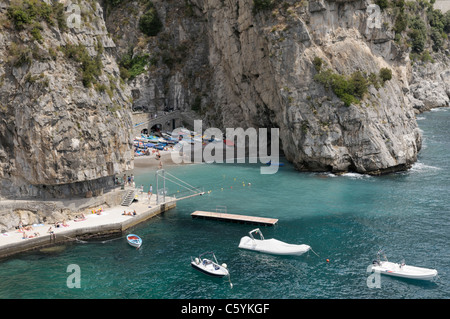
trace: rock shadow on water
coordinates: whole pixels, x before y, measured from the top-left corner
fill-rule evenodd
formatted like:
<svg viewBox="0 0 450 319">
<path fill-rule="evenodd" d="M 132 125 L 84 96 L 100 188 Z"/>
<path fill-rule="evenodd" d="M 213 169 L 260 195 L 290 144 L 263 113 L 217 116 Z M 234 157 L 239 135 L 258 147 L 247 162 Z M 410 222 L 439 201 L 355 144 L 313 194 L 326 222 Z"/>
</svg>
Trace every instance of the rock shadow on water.
<svg viewBox="0 0 450 319">
<path fill-rule="evenodd" d="M 39 249 L 39 253 L 41 254 L 48 255 L 57 255 L 65 251 L 68 247 L 69 246 L 65 244 L 63 245 L 59 245 L 47 247 Z"/>
</svg>

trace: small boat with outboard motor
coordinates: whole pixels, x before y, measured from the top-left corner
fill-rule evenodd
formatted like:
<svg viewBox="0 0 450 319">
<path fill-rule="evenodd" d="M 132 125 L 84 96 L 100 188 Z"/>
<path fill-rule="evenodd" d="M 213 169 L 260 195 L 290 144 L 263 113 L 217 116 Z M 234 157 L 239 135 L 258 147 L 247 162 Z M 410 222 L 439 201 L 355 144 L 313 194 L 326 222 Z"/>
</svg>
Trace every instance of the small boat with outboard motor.
<svg viewBox="0 0 450 319">
<path fill-rule="evenodd" d="M 233 288 L 233 284 L 231 283 L 230 274 L 227 265 L 224 263 L 220 265 L 214 253 L 215 252 L 206 252 L 193 259 L 191 256 L 191 266 L 202 273 L 210 276 L 219 278 L 227 276 L 231 288 Z M 212 255 L 208 258 L 204 258 L 205 255 Z"/>
<path fill-rule="evenodd" d="M 205 274 L 216 277 L 221 277 L 229 275 L 229 272 L 225 263 L 221 265 L 218 263 L 214 252 L 206 252 L 193 259 L 191 256 L 191 266 L 195 269 Z M 202 258 L 206 255 L 211 255 L 211 258 Z"/>
<path fill-rule="evenodd" d="M 382 251 L 380 250 L 377 254 L 377 259 L 373 261 L 372 265 L 369 266 L 371 271 L 378 272 L 381 274 L 386 275 L 405 278 L 411 279 L 424 280 L 431 280 L 435 278 L 438 273 L 436 269 L 432 269 L 421 267 L 406 265 L 404 261 L 397 263 L 392 262 L 388 261 L 385 255 L 383 254 L 384 260 L 381 260 Z"/>
</svg>

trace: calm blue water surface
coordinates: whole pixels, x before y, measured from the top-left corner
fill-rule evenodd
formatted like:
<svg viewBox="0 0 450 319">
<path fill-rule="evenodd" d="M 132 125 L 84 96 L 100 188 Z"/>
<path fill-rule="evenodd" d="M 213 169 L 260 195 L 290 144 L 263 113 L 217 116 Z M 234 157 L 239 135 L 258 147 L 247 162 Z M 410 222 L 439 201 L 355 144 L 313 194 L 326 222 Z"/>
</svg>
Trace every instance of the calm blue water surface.
<svg viewBox="0 0 450 319">
<path fill-rule="evenodd" d="M 132 229 L 143 238 L 144 243 L 140 250 L 133 249 L 121 238 L 105 242 L 96 241 L 66 245 L 62 251 L 53 254 L 38 252 L 25 254 L 0 262 L 0 298 L 147 298 L 156 299 L 224 298 L 229 299 L 255 298 L 318 299 L 338 298 L 353 299 L 430 298 L 445 299 L 450 297 L 449 273 L 450 265 L 450 161 L 448 157 L 450 148 L 450 110 L 447 108 L 421 114 L 418 120 L 424 136 L 424 145 L 417 162 L 410 171 L 379 177 L 351 174 L 336 176 L 330 174 L 300 173 L 288 164 L 273 175 L 260 175 L 259 164 L 207 164 L 167 167 L 168 172 L 193 185 L 201 187 L 210 194 L 179 202 L 177 207 Z M 279 218 L 278 224 L 273 227 L 260 227 L 266 238 L 275 238 L 289 243 L 308 244 L 315 251 L 299 257 L 280 257 L 245 251 L 238 248 L 239 240 L 256 226 L 192 219 L 190 215 L 195 210 L 215 210 L 217 206 L 226 206 L 229 213 Z M 381 288 L 368 288 L 366 270 L 380 248 L 383 248 L 389 260 L 397 262 L 405 259 L 407 264 L 437 269 L 440 277 L 434 282 L 425 282 L 381 276 Z M 190 259 L 206 251 L 214 251 L 220 263 L 228 263 L 233 290 L 226 279 L 215 279 L 199 273 L 190 267 Z M 68 276 L 67 267 L 76 263 L 81 269 L 81 288 L 67 288 L 66 281 Z M 154 170 L 135 169 L 136 183 L 148 186 L 156 183 Z M 169 194 L 184 190 L 177 185 L 168 182 Z"/>
</svg>

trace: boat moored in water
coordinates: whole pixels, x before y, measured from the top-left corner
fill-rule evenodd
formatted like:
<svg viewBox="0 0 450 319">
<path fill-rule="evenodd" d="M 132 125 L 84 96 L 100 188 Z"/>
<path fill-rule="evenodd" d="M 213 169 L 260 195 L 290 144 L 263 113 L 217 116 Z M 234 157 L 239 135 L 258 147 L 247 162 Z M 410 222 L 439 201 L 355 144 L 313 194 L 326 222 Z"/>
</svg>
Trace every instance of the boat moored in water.
<svg viewBox="0 0 450 319">
<path fill-rule="evenodd" d="M 422 280 L 431 280 L 435 278 L 438 273 L 436 269 L 432 269 L 426 268 L 407 265 L 403 262 L 399 263 L 389 262 L 384 254 L 383 256 L 385 260 L 381 260 L 380 256 L 381 252 L 380 250 L 377 254 L 377 259 L 373 261 L 372 265 L 369 266 L 371 271 L 378 272 L 381 274 L 386 275 L 404 278 Z"/>
<path fill-rule="evenodd" d="M 238 247 L 244 249 L 256 251 L 263 253 L 278 255 L 301 255 L 305 253 L 311 249 L 310 245 L 300 244 L 290 244 L 280 241 L 276 239 L 264 239 L 261 230 L 258 228 L 249 232 L 249 236 L 245 236 L 241 238 L 240 242 Z M 252 233 L 259 234 L 261 239 L 255 239 Z"/>
<path fill-rule="evenodd" d="M 229 272 L 226 264 L 219 265 L 215 256 L 213 252 L 206 252 L 193 259 L 191 256 L 191 266 L 195 269 L 205 274 L 215 277 L 220 277 L 229 276 Z M 212 255 L 211 259 L 207 258 L 203 258 L 203 256 L 208 254 Z"/>
<path fill-rule="evenodd" d="M 136 248 L 140 248 L 142 244 L 142 240 L 138 235 L 132 234 L 128 234 L 126 238 L 129 245 Z"/>
</svg>

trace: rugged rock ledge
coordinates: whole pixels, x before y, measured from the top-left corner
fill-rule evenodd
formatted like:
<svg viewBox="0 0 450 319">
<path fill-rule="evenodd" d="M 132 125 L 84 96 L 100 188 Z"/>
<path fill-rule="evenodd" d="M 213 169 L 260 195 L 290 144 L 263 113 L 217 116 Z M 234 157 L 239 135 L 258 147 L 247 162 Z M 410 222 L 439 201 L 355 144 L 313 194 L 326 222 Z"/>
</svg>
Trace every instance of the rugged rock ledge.
<svg viewBox="0 0 450 319">
<path fill-rule="evenodd" d="M 56 22 L 56 11 L 54 3 L 51 17 L 44 21 L 37 17 L 21 30 L 8 15 L 8 5 L 0 9 L 0 64 L 0 198 L 65 198 L 73 196 L 100 195 L 104 188 L 113 185 L 113 176 L 133 167 L 130 108 L 130 92 L 127 86 L 120 82 L 119 69 L 114 57 L 115 45 L 105 27 L 102 7 L 95 1 L 80 1 L 83 23 L 78 27 L 65 26 L 64 30 Z M 90 60 L 101 66 L 91 85 L 85 85 L 82 71 Z M 73 54 L 85 53 L 84 61 L 71 59 L 64 50 L 69 45 L 81 50 Z M 68 18 L 66 13 L 62 18 Z"/>
<path fill-rule="evenodd" d="M 285 1 L 268 11 L 255 12 L 253 0 L 226 1 L 214 0 L 191 0 L 184 3 L 177 2 L 153 1 L 166 27 L 156 36 L 138 41 L 128 26 L 118 23 L 123 8 L 113 11 L 107 25 L 124 42 L 128 39 L 136 44 L 135 53 L 160 53 L 154 57 L 163 56 L 169 48 L 177 48 L 183 44 L 184 52 L 182 63 L 167 66 L 162 59 L 150 68 L 150 72 L 139 76 L 130 84 L 137 97 L 134 106 L 145 106 L 151 111 L 163 108 L 181 109 L 198 108 L 198 114 L 207 124 L 221 128 L 230 127 L 280 127 L 281 148 L 288 159 L 300 170 L 341 172 L 350 171 L 372 174 L 379 174 L 406 169 L 415 161 L 421 146 L 421 136 L 415 119 L 413 106 L 407 95 L 411 67 L 408 55 L 394 41 L 394 33 L 385 25 L 394 25 L 389 13 L 382 16 L 383 27 L 368 28 L 368 1 Z M 320 58 L 329 69 L 336 73 L 348 75 L 358 71 L 368 74 L 378 73 L 382 67 L 392 70 L 392 79 L 382 87 L 371 86 L 361 103 L 347 106 L 332 92 L 313 79 L 317 73 L 313 62 L 316 57 Z M 131 6 L 139 12 L 140 7 L 129 1 L 122 6 Z M 151 92 L 159 92 L 148 98 L 149 87 Z"/>
<path fill-rule="evenodd" d="M 98 195 L 113 182 L 113 176 L 133 167 L 130 107 L 150 111 L 195 110 L 204 127 L 280 128 L 281 147 L 284 154 L 299 170 L 344 172 L 349 171 L 372 174 L 380 174 L 406 169 L 414 162 L 421 147 L 421 136 L 414 114 L 432 107 L 448 105 L 448 72 L 445 55 L 435 63 L 411 65 L 408 46 L 397 39 L 393 27 L 396 23 L 393 11 L 382 11 L 380 24 L 374 28 L 369 22 L 371 1 L 355 0 L 275 1 L 269 10 L 255 10 L 254 0 L 204 0 L 168 1 L 158 0 L 148 1 L 113 0 L 84 0 L 77 2 L 81 8 L 81 27 L 62 27 L 57 22 L 57 11 L 53 11 L 51 20 L 35 19 L 20 29 L 8 14 L 9 0 L 0 5 L 1 30 L 0 39 L 0 197 L 10 198 L 63 197 L 91 194 Z M 393 76 L 381 85 L 370 84 L 359 102 L 346 105 L 337 94 L 315 79 L 318 72 L 316 58 L 323 62 L 322 68 L 343 76 L 359 72 L 367 76 L 388 68 Z M 162 26 L 156 35 L 143 35 L 138 22 L 150 9 L 155 9 Z M 122 78 L 126 54 L 143 70 Z M 70 1 L 60 1 L 66 11 Z"/>
<path fill-rule="evenodd" d="M 410 87 L 409 96 L 412 105 L 418 113 L 427 111 L 433 108 L 450 106 L 450 72 L 449 65 L 450 61 L 446 55 L 443 54 L 438 56 L 438 59 L 433 63 L 418 63 L 413 66 L 412 76 L 410 82 Z"/>
</svg>

